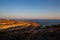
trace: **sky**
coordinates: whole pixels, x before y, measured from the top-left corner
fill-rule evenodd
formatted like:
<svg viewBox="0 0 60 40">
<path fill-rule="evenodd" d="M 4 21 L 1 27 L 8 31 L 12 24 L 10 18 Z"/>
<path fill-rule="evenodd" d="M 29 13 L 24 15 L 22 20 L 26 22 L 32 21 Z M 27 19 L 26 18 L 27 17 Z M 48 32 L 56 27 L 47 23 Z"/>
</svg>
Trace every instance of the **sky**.
<svg viewBox="0 0 60 40">
<path fill-rule="evenodd" d="M 17 19 L 15 18 L 20 19 L 60 19 L 60 0 L 0 0 L 0 18 L 14 19 Z"/>
</svg>

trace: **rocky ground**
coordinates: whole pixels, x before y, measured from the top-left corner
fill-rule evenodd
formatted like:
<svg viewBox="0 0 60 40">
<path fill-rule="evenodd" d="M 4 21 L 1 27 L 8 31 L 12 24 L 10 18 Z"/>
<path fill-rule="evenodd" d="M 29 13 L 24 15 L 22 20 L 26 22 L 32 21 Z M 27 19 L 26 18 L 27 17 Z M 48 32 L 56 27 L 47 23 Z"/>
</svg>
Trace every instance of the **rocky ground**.
<svg viewBox="0 0 60 40">
<path fill-rule="evenodd" d="M 0 30 L 0 40 L 60 40 L 60 28 L 42 28 L 30 27 L 26 27 L 20 28 L 22 27 L 19 27 L 15 28 L 11 28 L 4 30 Z"/>
</svg>

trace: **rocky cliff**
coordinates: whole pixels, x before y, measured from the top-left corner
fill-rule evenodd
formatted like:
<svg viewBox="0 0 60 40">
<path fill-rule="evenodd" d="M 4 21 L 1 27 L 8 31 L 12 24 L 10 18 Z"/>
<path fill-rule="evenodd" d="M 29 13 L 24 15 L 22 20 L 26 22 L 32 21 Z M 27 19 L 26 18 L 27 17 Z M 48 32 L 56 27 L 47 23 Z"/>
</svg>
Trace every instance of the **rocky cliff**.
<svg viewBox="0 0 60 40">
<path fill-rule="evenodd" d="M 0 20 L 0 29 L 7 29 L 13 27 L 31 27 L 29 26 L 36 27 L 41 27 L 41 24 L 35 23 L 37 22 L 29 21 L 21 21 L 9 20 Z"/>
</svg>

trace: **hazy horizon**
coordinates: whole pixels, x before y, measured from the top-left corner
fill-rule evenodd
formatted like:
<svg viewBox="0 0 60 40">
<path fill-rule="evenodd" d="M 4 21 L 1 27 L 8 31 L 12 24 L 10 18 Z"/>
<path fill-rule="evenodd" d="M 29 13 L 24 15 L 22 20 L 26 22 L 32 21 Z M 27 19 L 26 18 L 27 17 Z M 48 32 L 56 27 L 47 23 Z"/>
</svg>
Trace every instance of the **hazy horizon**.
<svg viewBox="0 0 60 40">
<path fill-rule="evenodd" d="M 60 19 L 60 0 L 0 0 L 0 19 Z"/>
</svg>

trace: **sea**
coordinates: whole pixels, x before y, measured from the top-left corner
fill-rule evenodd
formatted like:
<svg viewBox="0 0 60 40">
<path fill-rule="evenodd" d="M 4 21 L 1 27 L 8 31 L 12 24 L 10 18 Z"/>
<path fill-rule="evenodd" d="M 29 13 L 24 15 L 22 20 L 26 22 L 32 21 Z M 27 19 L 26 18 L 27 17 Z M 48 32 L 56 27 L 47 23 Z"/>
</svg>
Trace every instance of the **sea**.
<svg viewBox="0 0 60 40">
<path fill-rule="evenodd" d="M 60 24 L 60 19 L 34 19 L 32 20 L 42 25 L 42 27 L 53 25 L 57 25 Z"/>
</svg>

